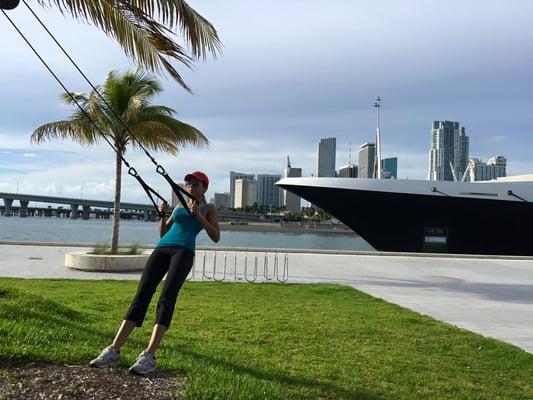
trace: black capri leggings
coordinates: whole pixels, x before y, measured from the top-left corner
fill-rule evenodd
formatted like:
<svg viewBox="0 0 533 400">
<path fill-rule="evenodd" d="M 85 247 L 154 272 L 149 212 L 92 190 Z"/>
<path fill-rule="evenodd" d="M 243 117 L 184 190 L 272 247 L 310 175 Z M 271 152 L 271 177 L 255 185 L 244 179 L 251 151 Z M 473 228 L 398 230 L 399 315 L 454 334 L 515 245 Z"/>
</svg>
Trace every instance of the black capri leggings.
<svg viewBox="0 0 533 400">
<path fill-rule="evenodd" d="M 137 326 L 141 326 L 145 317 L 149 304 L 156 289 L 166 273 L 168 272 L 166 279 L 157 304 L 156 317 L 156 324 L 161 324 L 169 328 L 173 314 L 178 293 L 191 269 L 193 264 L 194 254 L 191 250 L 183 247 L 159 247 L 154 250 L 145 265 L 138 287 L 137 292 L 124 319 L 136 322 Z"/>
</svg>

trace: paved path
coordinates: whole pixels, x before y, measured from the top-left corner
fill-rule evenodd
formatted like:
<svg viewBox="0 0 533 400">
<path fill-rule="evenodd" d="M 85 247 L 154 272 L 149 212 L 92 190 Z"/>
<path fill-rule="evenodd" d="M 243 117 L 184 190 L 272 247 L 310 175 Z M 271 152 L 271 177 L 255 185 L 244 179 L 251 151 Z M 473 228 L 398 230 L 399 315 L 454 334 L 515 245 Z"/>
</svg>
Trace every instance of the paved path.
<svg viewBox="0 0 533 400">
<path fill-rule="evenodd" d="M 533 259 L 419 257 L 351 254 L 289 253 L 289 282 L 296 283 L 325 282 L 346 284 L 372 295 L 466 329 L 514 344 L 533 353 Z M 69 247 L 0 245 L 0 277 L 94 279 L 137 279 L 140 273 L 94 273 L 71 270 L 64 267 L 64 253 L 85 249 Z M 197 270 L 196 277 L 200 277 L 202 272 Z M 261 261 L 259 266 L 260 274 L 262 266 Z M 228 274 L 229 281 L 234 278 Z"/>
</svg>

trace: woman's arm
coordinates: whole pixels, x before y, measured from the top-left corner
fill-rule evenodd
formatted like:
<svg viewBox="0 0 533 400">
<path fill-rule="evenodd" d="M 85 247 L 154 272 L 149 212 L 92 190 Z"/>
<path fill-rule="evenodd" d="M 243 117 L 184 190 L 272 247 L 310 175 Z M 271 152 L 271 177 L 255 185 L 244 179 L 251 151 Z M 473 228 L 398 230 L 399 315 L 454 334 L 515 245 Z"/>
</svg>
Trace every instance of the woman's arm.
<svg viewBox="0 0 533 400">
<path fill-rule="evenodd" d="M 173 222 L 173 218 L 171 213 L 171 216 L 165 220 L 165 218 L 161 218 L 159 227 L 160 237 L 163 237 L 166 233 L 172 224 Z M 166 206 L 162 204 L 159 209 L 162 213 L 166 212 L 167 208 Z"/>
<path fill-rule="evenodd" d="M 193 212 L 198 219 L 202 224 L 208 235 L 215 243 L 219 242 L 220 238 L 220 230 L 218 222 L 218 215 L 216 207 L 211 204 L 207 206 L 205 216 L 201 214 L 197 202 L 193 207 Z"/>
</svg>

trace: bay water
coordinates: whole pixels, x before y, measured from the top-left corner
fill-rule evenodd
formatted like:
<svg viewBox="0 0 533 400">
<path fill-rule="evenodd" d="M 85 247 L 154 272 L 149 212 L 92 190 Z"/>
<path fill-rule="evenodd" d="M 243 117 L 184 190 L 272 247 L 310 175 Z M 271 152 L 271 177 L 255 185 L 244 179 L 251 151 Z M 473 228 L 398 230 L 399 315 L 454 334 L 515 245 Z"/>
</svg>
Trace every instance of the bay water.
<svg viewBox="0 0 533 400">
<path fill-rule="evenodd" d="M 103 219 L 75 220 L 60 218 L 27 217 L 23 218 L 16 216 L 8 217 L 0 216 L 0 241 L 56 242 L 61 243 L 110 243 L 112 221 Z M 219 243 L 214 244 L 203 230 L 197 237 L 197 246 L 240 247 L 274 248 L 317 249 L 342 250 L 374 250 L 371 246 L 358 235 L 351 233 L 311 233 L 235 231 L 222 231 Z M 120 243 L 153 246 L 159 238 L 158 230 L 159 222 L 152 222 L 125 220 L 120 220 Z"/>
</svg>

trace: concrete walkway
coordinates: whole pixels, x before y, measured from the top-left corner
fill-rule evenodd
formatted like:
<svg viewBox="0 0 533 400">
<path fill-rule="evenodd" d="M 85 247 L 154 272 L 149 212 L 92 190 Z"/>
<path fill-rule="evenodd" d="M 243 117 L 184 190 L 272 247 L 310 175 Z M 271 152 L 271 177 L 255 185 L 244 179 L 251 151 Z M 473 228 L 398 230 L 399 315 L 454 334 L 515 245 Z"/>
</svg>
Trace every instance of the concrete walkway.
<svg viewBox="0 0 533 400">
<path fill-rule="evenodd" d="M 475 258 L 408 256 L 401 255 L 335 254 L 290 252 L 289 257 L 289 283 L 301 283 L 324 282 L 348 285 L 374 296 L 474 332 L 511 343 L 529 352 L 533 352 L 533 259 Z M 141 273 L 96 273 L 71 270 L 64 267 L 64 255 L 68 252 L 86 250 L 80 247 L 0 245 L 0 277 L 94 279 L 137 279 Z M 196 278 L 201 277 L 197 260 Z M 228 273 L 227 280 L 233 280 L 233 276 Z"/>
</svg>

